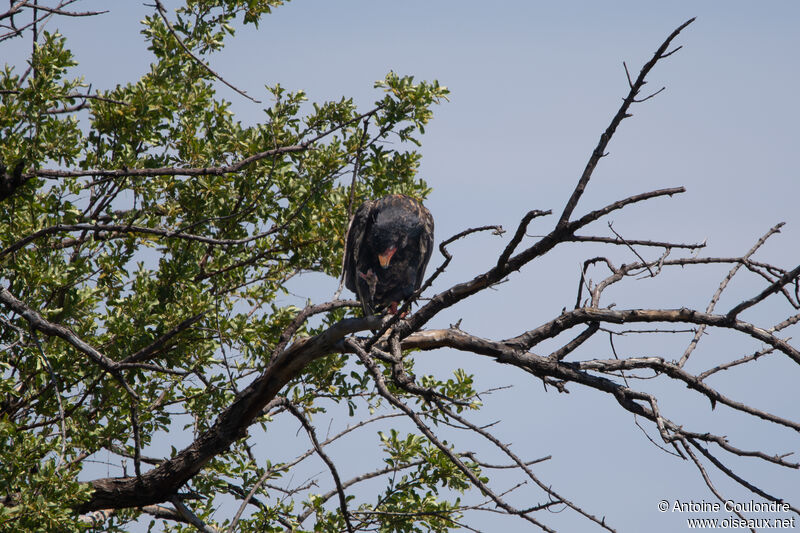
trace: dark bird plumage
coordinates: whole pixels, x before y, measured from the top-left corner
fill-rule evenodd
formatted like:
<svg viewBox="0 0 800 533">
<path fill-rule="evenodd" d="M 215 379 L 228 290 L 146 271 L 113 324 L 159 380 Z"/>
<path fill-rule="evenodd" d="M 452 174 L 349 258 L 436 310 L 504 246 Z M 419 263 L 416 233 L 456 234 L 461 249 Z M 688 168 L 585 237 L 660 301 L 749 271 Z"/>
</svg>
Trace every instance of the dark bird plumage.
<svg viewBox="0 0 800 533">
<path fill-rule="evenodd" d="M 366 316 L 388 307 L 391 312 L 395 312 L 399 301 L 407 299 L 420 287 L 433 247 L 434 220 L 429 211 L 419 202 L 409 196 L 394 194 L 372 201 L 366 201 L 357 210 L 348 230 L 344 267 L 345 283 L 347 288 L 357 294 Z"/>
</svg>

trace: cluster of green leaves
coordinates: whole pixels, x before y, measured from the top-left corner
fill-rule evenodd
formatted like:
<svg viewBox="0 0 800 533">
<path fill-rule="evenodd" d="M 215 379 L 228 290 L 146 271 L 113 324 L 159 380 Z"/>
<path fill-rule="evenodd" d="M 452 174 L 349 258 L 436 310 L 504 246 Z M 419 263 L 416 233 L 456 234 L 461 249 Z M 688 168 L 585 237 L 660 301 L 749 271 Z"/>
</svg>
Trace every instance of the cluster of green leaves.
<svg viewBox="0 0 800 533">
<path fill-rule="evenodd" d="M 35 431 L 17 425 L 5 418 L 0 418 L 0 442 L 2 453 L 0 460 L 0 487 L 7 489 L 3 497 L 14 499 L 15 505 L 0 505 L 0 530 L 39 532 L 57 531 L 74 522 L 74 514 L 71 508 L 87 497 L 90 491 L 89 487 L 78 483 L 75 479 L 80 468 L 75 465 L 66 465 L 58 460 L 59 444 L 48 431 Z"/>
<path fill-rule="evenodd" d="M 381 443 L 387 456 L 385 462 L 391 467 L 405 473 L 391 477 L 389 484 L 368 513 L 374 513 L 373 521 L 377 523 L 381 531 L 419 532 L 424 531 L 447 531 L 454 527 L 461 515 L 459 497 L 452 501 L 440 498 L 440 490 L 448 490 L 452 493 L 461 493 L 469 487 L 467 478 L 440 449 L 432 445 L 422 436 L 411 434 L 401 437 L 398 431 L 392 429 L 387 433 L 379 432 Z M 474 473 L 480 477 L 480 470 L 476 464 L 468 464 Z"/>
<path fill-rule="evenodd" d="M 30 69 L 23 72 L 6 65 L 0 76 L 0 164 L 9 169 L 21 163 L 31 179 L 0 204 L 0 285 L 51 323 L 63 326 L 116 362 L 146 349 L 139 368 L 125 370 L 121 376 L 135 395 L 71 344 L 39 334 L 39 346 L 25 318 L 3 311 L 0 315 L 0 481 L 0 529 L 83 530 L 72 508 L 89 493 L 77 480 L 97 477 L 84 461 L 102 452 L 104 457 L 126 457 L 130 476 L 135 446 L 133 423 L 137 422 L 140 447 L 167 440 L 170 431 L 204 431 L 244 385 L 267 366 L 281 334 L 299 310 L 283 302 L 289 280 L 313 271 L 338 277 L 350 202 L 351 182 L 356 161 L 360 170 L 353 189 L 355 202 L 397 191 L 423 198 L 429 189 L 417 174 L 420 155 L 403 142 L 416 143 L 431 115 L 431 106 L 448 96 L 444 87 L 391 73 L 375 85 L 382 93 L 372 110 L 358 110 L 350 98 L 310 105 L 303 92 L 270 86 L 271 103 L 260 121 L 248 125 L 236 120 L 210 71 L 186 53 L 158 12 L 144 19 L 143 37 L 154 58 L 148 73 L 133 81 L 92 80 L 92 87 L 113 87 L 85 102 L 75 94 L 88 91 L 89 83 L 75 74 L 77 63 L 60 33 L 43 33 L 30 59 Z M 393 487 L 382 505 L 401 514 L 411 509 L 431 510 L 413 517 L 381 522 L 383 530 L 416 531 L 415 522 L 437 532 L 448 528 L 455 505 L 438 499 L 436 484 L 462 491 L 463 477 L 418 437 L 400 442 L 395 436 L 383 442 L 393 462 L 423 457 L 427 463 Z M 209 61 L 239 23 L 256 23 L 282 1 L 191 0 L 171 14 L 173 30 L 195 55 Z M 352 416 L 376 403 L 370 381 L 343 356 L 331 356 L 313 364 L 283 392 L 309 416 L 324 410 L 319 398 L 347 401 Z M 224 494 L 242 498 L 271 466 L 255 463 L 244 439 L 210 462 L 187 488 L 205 496 L 194 510 L 209 519 Z M 294 512 L 295 502 L 284 499 L 263 505 L 239 527 L 267 531 Z M 138 170 L 224 167 L 266 151 L 289 146 L 306 147 L 255 160 L 235 172 L 137 174 Z M 312 497 L 302 505 L 319 507 L 316 531 L 340 531 L 342 514 Z M 455 381 L 429 383 L 452 397 L 469 398 L 472 394 L 469 378 L 457 375 Z M 303 325 L 297 335 L 312 335 L 354 311 L 340 309 L 328 313 L 314 326 Z M 138 513 L 121 511 L 103 527 L 113 531 Z M 40 169 L 66 169 L 74 172 L 66 177 L 35 178 Z M 127 171 L 123 176 L 89 172 L 96 169 Z"/>
</svg>

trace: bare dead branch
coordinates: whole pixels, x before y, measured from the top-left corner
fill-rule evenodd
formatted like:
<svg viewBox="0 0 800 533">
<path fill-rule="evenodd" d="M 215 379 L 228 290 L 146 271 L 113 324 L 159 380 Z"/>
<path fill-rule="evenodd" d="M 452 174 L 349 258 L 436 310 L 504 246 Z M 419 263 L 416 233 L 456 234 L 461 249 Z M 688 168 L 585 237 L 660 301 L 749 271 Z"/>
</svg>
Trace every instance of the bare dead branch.
<svg viewBox="0 0 800 533">
<path fill-rule="evenodd" d="M 744 450 L 731 445 L 728 441 L 727 437 L 715 435 L 708 433 L 695 433 L 684 429 L 683 434 L 687 439 L 692 439 L 697 441 L 717 444 L 721 448 L 734 455 L 745 457 L 754 457 L 784 467 L 795 469 L 800 469 L 800 463 L 788 461 L 784 458 L 792 454 L 780 455 L 770 455 L 758 450 Z"/>
<path fill-rule="evenodd" d="M 681 443 L 684 450 L 691 458 L 700 472 L 707 486 L 720 502 L 724 502 L 725 498 L 720 494 L 714 486 L 704 467 L 703 466 L 694 454 L 686 442 L 682 439 Z M 733 508 L 733 512 L 741 519 L 744 520 L 744 516 L 737 510 Z M 755 529 L 751 528 L 750 529 L 752 533 L 756 533 Z"/>
<path fill-rule="evenodd" d="M 641 103 L 646 101 L 654 97 L 662 92 L 666 90 L 666 87 L 662 87 L 662 88 L 652 93 L 646 97 L 639 99 L 634 99 L 633 102 L 636 103 Z M 675 50 L 669 54 L 662 56 L 662 58 L 667 57 L 676 51 L 677 51 L 677 49 Z M 680 47 L 677 48 L 680 49 Z"/>
<path fill-rule="evenodd" d="M 797 280 L 800 275 L 800 264 L 792 270 L 787 272 L 771 285 L 765 289 L 759 294 L 747 300 L 740 303 L 730 310 L 726 316 L 731 319 L 735 319 L 738 314 L 765 299 L 769 296 L 778 292 L 787 284 Z"/>
<path fill-rule="evenodd" d="M 110 10 L 96 11 L 90 11 L 78 12 L 65 10 L 58 8 L 53 8 L 36 3 L 32 4 L 28 1 L 20 2 L 17 5 L 36 9 L 52 14 L 71 17 L 85 17 L 98 15 L 108 13 Z M 0 19 L 5 18 L 4 15 L 0 15 Z"/>
<path fill-rule="evenodd" d="M 567 202 L 556 227 L 562 228 L 566 226 L 598 163 L 605 153 L 608 144 L 620 123 L 629 115 L 628 110 L 635 101 L 639 92 L 644 85 L 646 77 L 658 61 L 666 57 L 672 53 L 665 55 L 665 51 L 682 30 L 696 19 L 692 18 L 684 23 L 671 33 L 658 49 L 653 56 L 642 68 L 636 80 L 631 84 L 628 76 L 630 90 L 622 105 L 601 137 L 588 162 L 578 183 L 571 196 Z M 627 64 L 625 67 L 627 73 Z"/>
<path fill-rule="evenodd" d="M 574 363 L 560 363 L 548 358 L 521 351 L 512 341 L 497 342 L 476 337 L 459 330 L 450 329 L 419 332 L 407 338 L 403 343 L 403 349 L 414 348 L 428 350 L 443 347 L 449 347 L 497 358 L 498 362 L 527 369 L 537 376 L 544 375 L 579 383 L 615 395 L 618 400 L 620 395 L 637 394 L 637 398 L 651 400 L 650 396 L 642 395 L 606 379 L 586 374 L 586 370 L 609 372 L 646 368 L 657 370 L 670 377 L 678 379 L 715 402 L 720 402 L 732 408 L 748 414 L 795 430 L 800 432 L 800 423 L 771 414 L 726 397 L 674 364 L 655 357 L 581 361 Z M 654 414 L 635 403 L 626 405 L 634 410 L 633 412 L 655 421 Z M 615 320 L 619 317 L 612 315 Z"/>
<path fill-rule="evenodd" d="M 697 379 L 701 381 L 713 374 L 720 371 L 729 369 L 729 368 L 754 361 L 763 356 L 773 353 L 776 349 L 773 347 L 769 347 L 757 351 L 751 355 L 714 367 L 702 373 L 697 375 Z M 678 366 L 681 366 L 680 361 Z"/>
<path fill-rule="evenodd" d="M 730 469 L 723 464 L 713 455 L 708 450 L 692 439 L 686 439 L 719 469 L 738 483 L 752 492 L 759 495 L 767 500 L 779 503 L 789 503 L 784 500 L 776 497 L 764 491 L 736 474 Z M 800 509 L 789 504 L 789 508 L 800 516 Z"/>
<path fill-rule="evenodd" d="M 517 230 L 509 243 L 503 251 L 498 259 L 497 264 L 501 269 L 508 259 L 515 250 L 525 235 L 530 221 L 534 218 L 552 214 L 551 210 L 544 211 L 538 210 L 531 210 L 522 219 L 519 224 Z"/>
<path fill-rule="evenodd" d="M 609 220 L 608 225 L 609 229 L 612 231 L 617 238 L 619 240 L 633 252 L 636 256 L 646 267 L 651 277 L 656 277 L 649 265 L 639 253 L 634 249 L 632 245 L 621 236 L 618 232 L 613 229 L 613 225 Z"/>
<path fill-rule="evenodd" d="M 595 322 L 590 324 L 587 328 L 572 340 L 557 350 L 551 353 L 548 358 L 560 361 L 563 359 L 587 340 L 599 329 L 599 323 Z"/>
<path fill-rule="evenodd" d="M 550 338 L 579 323 L 586 323 L 599 320 L 603 322 L 618 323 L 653 322 L 687 323 L 726 328 L 739 331 L 772 346 L 787 355 L 800 365 L 800 352 L 786 342 L 751 324 L 740 320 L 732 320 L 726 315 L 709 314 L 685 308 L 677 309 L 640 309 L 618 310 L 590 308 L 582 308 L 566 312 L 556 319 L 528 332 L 503 342 L 512 346 L 528 349 L 545 338 Z"/>
<path fill-rule="evenodd" d="M 574 235 L 568 240 L 576 242 L 596 242 L 620 245 L 634 245 L 665 248 L 680 248 L 694 250 L 705 247 L 707 243 L 676 243 L 661 241 L 634 239 L 627 239 L 624 241 L 618 238 L 614 238 L 599 236 L 584 236 Z"/>
<path fill-rule="evenodd" d="M 592 298 L 592 306 L 594 307 L 598 306 L 596 295 L 598 290 L 593 290 L 590 285 L 590 281 L 586 279 L 586 274 L 588 267 L 594 264 L 602 262 L 616 275 L 618 275 L 619 271 L 611 262 L 607 257 L 595 257 L 584 261 L 581 271 L 581 277 L 579 281 L 575 306 L 575 310 L 581 306 L 582 291 L 584 286 L 586 287 L 587 291 Z"/>
<path fill-rule="evenodd" d="M 553 503 L 562 503 L 591 520 L 610 532 L 615 533 L 616 530 L 607 525 L 604 519 L 599 519 L 595 516 L 587 512 L 555 491 L 552 486 L 544 483 L 530 470 L 529 464 L 525 462 L 519 457 L 506 445 L 489 432 L 482 429 L 473 424 L 444 405 L 440 401 L 436 401 L 438 407 L 449 415 L 448 416 L 457 420 L 470 430 L 479 434 L 489 441 L 498 448 L 514 462 L 516 466 L 523 470 L 532 481 L 544 491 L 553 499 Z"/>
<path fill-rule="evenodd" d="M 798 313 L 777 324 L 768 330 L 771 333 L 785 329 L 785 328 L 800 322 L 800 313 Z"/>
<path fill-rule="evenodd" d="M 635 195 L 615 202 L 603 208 L 591 212 L 585 215 L 578 220 L 569 224 L 574 231 L 616 210 L 618 210 L 628 205 L 639 202 L 662 196 L 670 196 L 683 193 L 687 190 L 683 187 L 674 187 L 672 188 L 662 189 Z"/>
<path fill-rule="evenodd" d="M 706 313 L 711 313 L 714 309 L 716 304 L 730 281 L 734 276 L 742 265 L 764 244 L 769 237 L 778 232 L 785 223 L 781 222 L 772 228 L 756 242 L 756 243 L 742 258 L 742 262 L 736 263 L 727 274 L 714 294 L 706 309 Z M 678 365 L 683 367 L 705 331 L 706 326 L 701 325 L 681 358 Z"/>
</svg>

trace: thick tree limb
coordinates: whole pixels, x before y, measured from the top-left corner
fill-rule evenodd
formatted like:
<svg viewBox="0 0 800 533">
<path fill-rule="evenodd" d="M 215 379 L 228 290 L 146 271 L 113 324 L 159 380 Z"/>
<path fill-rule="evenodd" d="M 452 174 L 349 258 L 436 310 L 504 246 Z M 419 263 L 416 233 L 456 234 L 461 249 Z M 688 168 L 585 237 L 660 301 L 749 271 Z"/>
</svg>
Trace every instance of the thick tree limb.
<svg viewBox="0 0 800 533">
<path fill-rule="evenodd" d="M 218 416 L 212 427 L 186 448 L 154 469 L 144 473 L 140 478 L 106 478 L 94 480 L 91 484 L 95 490 L 90 500 L 81 506 L 81 513 L 111 507 L 138 507 L 168 500 L 211 459 L 218 454 L 223 452 L 235 441 L 244 437 L 250 424 L 262 413 L 263 409 L 289 381 L 298 376 L 310 362 L 334 352 L 336 343 L 349 334 L 379 327 L 382 318 L 368 317 L 361 319 L 347 319 L 337 323 L 321 334 L 308 338 L 300 339 L 274 358 L 266 370 L 235 398 L 229 407 Z"/>
<path fill-rule="evenodd" d="M 723 315 L 709 314 L 686 308 L 676 309 L 637 309 L 621 310 L 582 308 L 566 312 L 554 320 L 521 335 L 504 341 L 504 343 L 524 349 L 529 349 L 545 338 L 551 338 L 559 333 L 576 325 L 596 321 L 612 323 L 655 322 L 688 323 L 726 328 L 737 330 L 774 347 L 788 356 L 800 365 L 800 352 L 785 341 L 776 337 L 765 330 L 746 322 Z"/>
</svg>

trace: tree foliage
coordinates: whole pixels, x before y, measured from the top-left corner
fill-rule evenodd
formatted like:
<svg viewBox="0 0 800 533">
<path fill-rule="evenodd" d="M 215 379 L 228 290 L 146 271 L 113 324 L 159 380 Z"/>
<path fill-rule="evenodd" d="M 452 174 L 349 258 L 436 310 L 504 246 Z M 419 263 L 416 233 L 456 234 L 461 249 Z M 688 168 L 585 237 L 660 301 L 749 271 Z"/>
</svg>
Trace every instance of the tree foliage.
<svg viewBox="0 0 800 533">
<path fill-rule="evenodd" d="M 465 416 L 481 407 L 470 375 L 461 369 L 446 377 L 413 375 L 413 357 L 402 351 L 448 346 L 488 356 L 531 373 L 562 391 L 569 382 L 611 394 L 625 410 L 652 422 L 665 444 L 697 462 L 712 444 L 724 452 L 750 454 L 785 467 L 798 467 L 777 455 L 739 450 L 721 436 L 686 430 L 660 413 L 655 398 L 618 381 L 621 373 L 646 369 L 685 384 L 701 395 L 774 424 L 800 429 L 798 424 L 728 399 L 677 363 L 656 357 L 566 362 L 566 358 L 604 324 L 659 322 L 732 329 L 800 362 L 799 352 L 776 333 L 798 321 L 796 314 L 769 330 L 739 320 L 738 313 L 777 292 L 796 308 L 798 271 L 750 262 L 750 255 L 726 261 L 760 272 L 769 282 L 763 294 L 726 314 L 680 309 L 611 309 L 599 303 L 604 288 L 643 271 L 700 263 L 697 257 L 667 258 L 669 249 L 698 249 L 696 244 L 608 241 L 609 246 L 634 245 L 667 250 L 660 258 L 617 267 L 600 257 L 585 265 L 605 263 L 611 274 L 602 284 L 579 283 L 590 296 L 539 327 L 502 342 L 477 338 L 458 329 L 423 330 L 436 313 L 500 282 L 561 243 L 580 241 L 577 230 L 615 210 L 650 198 L 681 193 L 681 187 L 644 193 L 575 218 L 573 214 L 592 172 L 655 64 L 666 56 L 675 31 L 641 72 L 550 233 L 520 249 L 528 224 L 549 212 L 529 212 L 491 270 L 452 288 L 442 288 L 414 314 L 364 318 L 354 301 L 335 299 L 301 308 L 281 303 L 289 282 L 314 272 L 339 277 L 345 230 L 354 208 L 365 199 L 400 192 L 424 199 L 429 189 L 417 174 L 420 156 L 415 150 L 435 104 L 447 98 L 447 88 L 391 72 L 376 84 L 375 106 L 359 110 L 351 99 L 309 104 L 303 92 L 267 86 L 271 101 L 255 124 L 238 122 L 219 90 L 226 82 L 209 65 L 239 24 L 256 24 L 282 1 L 190 1 L 171 13 L 158 1 L 143 23 L 143 38 L 154 60 L 141 79 L 102 91 L 81 77 L 64 36 L 35 30 L 44 20 L 66 10 L 70 2 L 55 3 L 50 11 L 20 3 L 1 16 L 8 24 L 2 41 L 33 34 L 35 46 L 26 69 L 7 66 L 0 77 L 0 368 L 0 498 L 0 529 L 40 531 L 120 530 L 140 517 L 164 520 L 163 530 L 230 528 L 239 531 L 314 530 L 446 531 L 455 528 L 469 510 L 492 505 L 549 531 L 536 512 L 565 504 L 608 530 L 606 523 L 541 483 L 523 459 Z M 413 421 L 414 431 L 383 430 L 374 445 L 382 449 L 384 466 L 344 479 L 326 449 L 351 430 L 323 439 L 312 423 L 333 402 L 347 405 L 356 428 L 399 414 Z M 550 499 L 529 509 L 515 508 L 490 488 L 492 466 L 436 435 L 438 424 L 459 426 L 485 437 Z M 309 438 L 309 449 L 294 462 L 276 462 L 252 452 L 255 439 L 281 439 L 271 428 L 278 417 L 294 418 Z M 330 490 L 287 482 L 296 463 L 316 454 L 330 474 Z M 585 329 L 547 357 L 530 352 L 540 342 L 582 325 Z M 125 468 L 111 478 L 91 475 L 90 461 L 100 455 Z M 159 457 L 148 456 L 173 434 L 189 434 L 191 443 Z M 383 480 L 383 489 L 370 497 L 354 497 L 348 488 L 375 477 Z M 491 228 L 472 228 L 442 243 L 445 263 L 432 274 L 435 279 L 450 260 L 448 242 Z M 489 502 L 469 507 L 460 498 L 473 490 Z M 23 16 L 37 23 L 20 28 Z M 239 512 L 219 513 L 222 504 Z"/>
<path fill-rule="evenodd" d="M 37 337 L 29 322 L 6 308 L 3 320 L 3 429 L 5 449 L 3 475 L 17 505 L 2 508 L 3 522 L 54 530 L 75 523 L 68 509 L 89 496 L 89 486 L 75 484 L 83 458 L 106 448 L 132 458 L 159 435 L 182 429 L 172 418 L 177 409 L 193 417 L 195 435 L 205 431 L 236 394 L 244 379 L 264 371 L 298 309 L 275 303 L 289 279 L 313 271 L 337 276 L 351 201 L 396 192 L 424 197 L 428 187 L 415 176 L 420 155 L 408 147 L 431 117 L 430 105 L 447 96 L 446 88 L 392 73 L 376 84 L 379 97 L 372 109 L 360 112 L 349 98 L 308 106 L 304 92 L 268 87 L 273 99 L 260 122 L 249 126 L 237 121 L 214 87 L 215 76 L 183 50 L 176 36 L 199 57 L 219 51 L 238 17 L 252 24 L 279 2 L 192 2 L 175 12 L 174 35 L 157 12 L 145 19 L 143 35 L 155 59 L 148 73 L 134 82 L 89 94 L 89 83 L 74 74 L 76 64 L 63 35 L 43 32 L 26 72 L 7 66 L 2 78 L 2 169 L 24 168 L 26 173 L 0 205 L 3 290 L 48 323 L 69 333 Z M 317 390 L 337 395 L 356 395 L 367 390 L 368 382 L 339 373 L 345 361 L 340 356 L 322 362 L 287 385 L 286 393 L 301 410 L 313 412 Z M 219 476 L 237 479 L 242 491 L 265 470 L 252 464 L 245 442 L 239 442 L 206 468 L 192 484 L 212 487 Z M 97 349 L 93 358 L 70 340 L 79 338 Z M 302 323 L 294 334 L 307 336 L 316 330 Z M 324 325 L 344 316 L 344 307 L 325 318 Z M 38 173 L 45 165 L 68 170 Z M 359 180 L 350 181 L 357 160 Z"/>
</svg>

